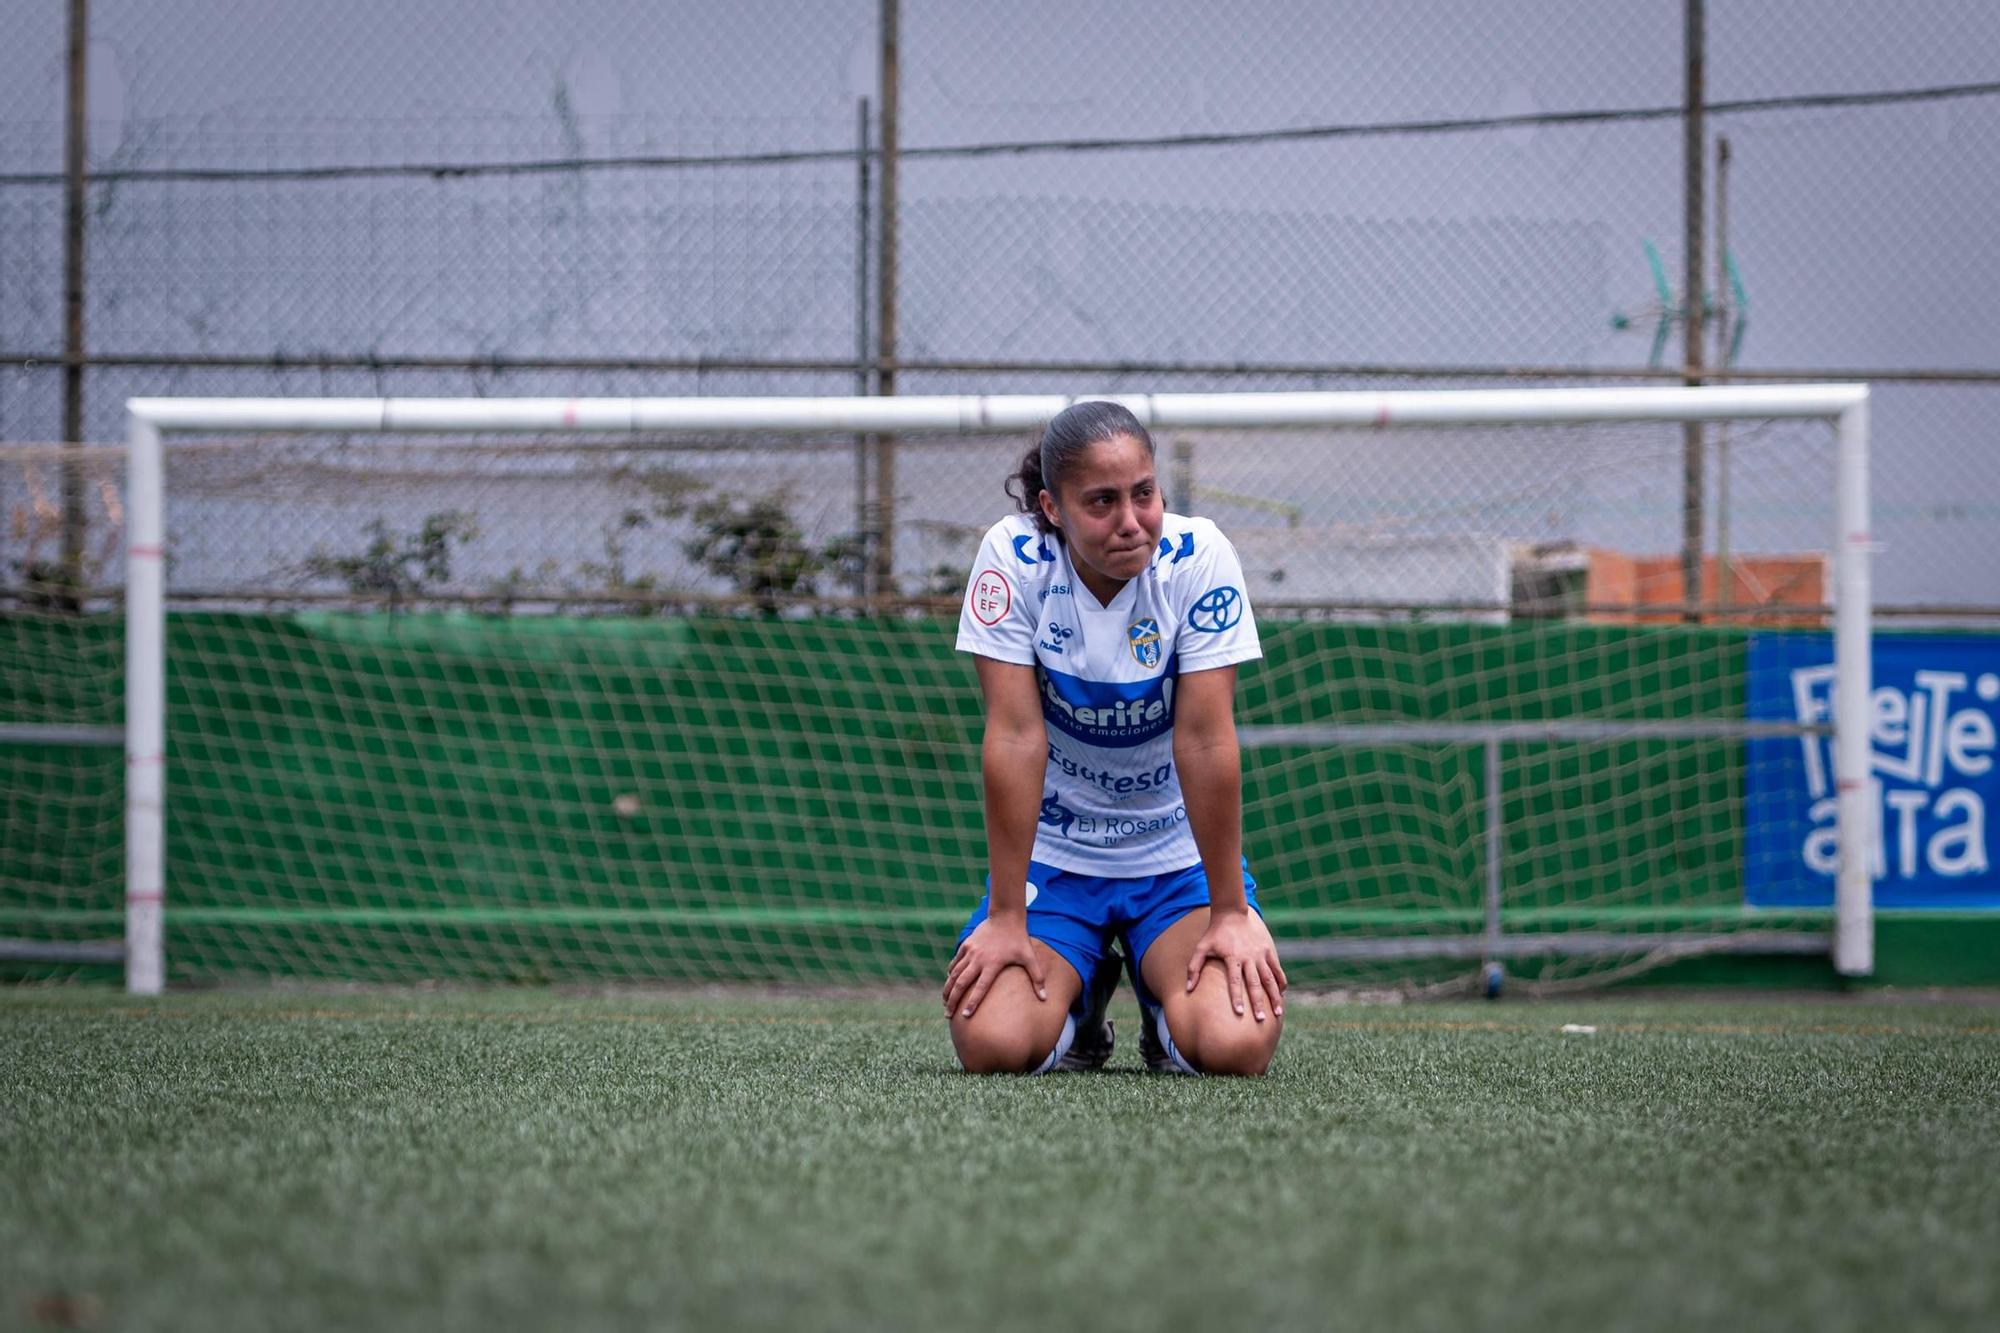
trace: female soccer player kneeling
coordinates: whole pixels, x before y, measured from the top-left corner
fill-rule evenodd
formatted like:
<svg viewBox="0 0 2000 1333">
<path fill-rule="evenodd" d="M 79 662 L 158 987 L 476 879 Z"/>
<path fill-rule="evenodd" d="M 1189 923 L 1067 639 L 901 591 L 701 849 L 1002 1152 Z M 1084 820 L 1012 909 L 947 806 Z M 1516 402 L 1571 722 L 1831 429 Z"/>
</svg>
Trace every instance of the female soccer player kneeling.
<svg viewBox="0 0 2000 1333">
<path fill-rule="evenodd" d="M 1114 1040 L 1105 1009 L 1118 981 L 1121 941 L 1142 1010 L 1141 1051 L 1149 1068 L 1190 1073 L 1262 1074 L 1279 1040 L 1285 979 L 1241 851 L 1241 769 L 1232 713 L 1237 664 L 1261 655 L 1236 553 L 1212 522 L 1164 513 L 1150 434 L 1129 410 L 1109 402 L 1080 402 L 1056 416 L 1007 488 L 1021 510 L 988 530 L 973 569 L 956 647 L 974 655 L 986 711 L 982 761 L 989 854 L 988 892 L 965 926 L 942 994 L 960 1064 L 971 1072 L 1029 1072 L 1102 1066 Z"/>
</svg>

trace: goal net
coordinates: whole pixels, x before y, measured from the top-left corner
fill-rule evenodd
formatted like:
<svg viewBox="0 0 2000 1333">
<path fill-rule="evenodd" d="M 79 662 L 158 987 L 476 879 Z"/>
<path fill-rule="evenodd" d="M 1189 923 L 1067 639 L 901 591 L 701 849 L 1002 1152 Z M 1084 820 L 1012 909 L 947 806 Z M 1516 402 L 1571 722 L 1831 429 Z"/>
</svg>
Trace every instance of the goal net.
<svg viewBox="0 0 2000 1333">
<path fill-rule="evenodd" d="M 47 969 L 126 959 L 135 986 L 209 978 L 876 981 L 935 977 L 983 879 L 977 683 L 952 643 L 970 561 L 982 530 L 1010 507 L 1000 485 L 1065 397 L 791 400 L 137 400 L 129 452 L 22 450 L 0 453 L 8 597 L 0 629 L 0 954 Z M 1866 771 L 1865 734 L 1835 724 L 1867 696 L 1864 390 L 1806 387 L 1121 397 L 1152 427 L 1170 508 L 1212 517 L 1239 548 L 1265 651 L 1239 684 L 1247 854 L 1292 974 L 1309 983 L 1459 984 L 1497 966 L 1531 982 L 1592 982 L 1704 952 L 1806 953 L 1868 970 L 1865 784 L 1843 782 L 1805 838 L 1756 836 L 1756 794 Z M 1761 641 L 1819 644 L 1830 667 L 1783 717 L 1759 712 Z"/>
</svg>

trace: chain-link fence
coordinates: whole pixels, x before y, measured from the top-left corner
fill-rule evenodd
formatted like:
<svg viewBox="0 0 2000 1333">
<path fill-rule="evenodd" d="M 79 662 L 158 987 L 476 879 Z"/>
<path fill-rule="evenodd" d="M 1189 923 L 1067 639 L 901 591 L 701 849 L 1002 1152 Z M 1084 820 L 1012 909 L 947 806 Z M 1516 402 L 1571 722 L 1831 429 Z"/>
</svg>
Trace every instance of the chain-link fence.
<svg viewBox="0 0 2000 1333">
<path fill-rule="evenodd" d="M 99 3 L 88 9 L 89 150 L 83 249 L 83 439 L 118 439 L 126 397 L 159 394 L 554 395 L 848 393 L 870 386 L 880 329 L 882 5 L 863 0 L 694 11 L 605 3 L 529 6 L 359 4 L 279 16 L 219 0 Z M 897 393 L 1387 387 L 1640 380 L 1680 364 L 1684 64 L 1682 7 L 1481 6 L 1458 0 L 1373 10 L 1272 2 L 1229 14 L 1180 3 L 974 7 L 904 1 L 900 11 L 894 365 Z M 2000 611 L 1987 553 L 2000 541 L 2000 471 L 1989 462 L 2000 384 L 1987 313 L 2000 296 L 1987 233 L 2000 193 L 1982 150 L 2000 127 L 2000 21 L 1974 0 L 1879 6 L 1710 4 L 1705 67 L 1709 134 L 1732 145 L 1726 178 L 1707 160 L 1710 268 L 1720 221 L 1736 268 L 1709 293 L 1724 326 L 1709 365 L 1740 329 L 1735 378 L 1867 377 L 1876 383 L 1876 598 L 1886 611 Z M 66 14 L 53 3 L 12 18 L 0 77 L 0 439 L 49 442 L 63 435 Z M 859 528 L 891 515 L 898 588 L 919 592 L 941 556 L 934 530 L 971 493 L 1001 504 L 998 476 L 913 464 L 853 507 Z M 1706 513 L 1711 551 L 1756 521 L 1725 509 L 1723 442 L 1711 440 Z"/>
</svg>

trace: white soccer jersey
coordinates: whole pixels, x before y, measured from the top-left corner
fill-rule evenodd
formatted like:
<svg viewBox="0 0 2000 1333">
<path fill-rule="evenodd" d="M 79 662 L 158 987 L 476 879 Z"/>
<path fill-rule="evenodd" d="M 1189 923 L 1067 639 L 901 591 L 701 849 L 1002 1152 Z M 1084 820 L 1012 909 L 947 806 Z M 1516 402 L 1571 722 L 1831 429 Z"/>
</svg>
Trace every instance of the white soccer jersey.
<svg viewBox="0 0 2000 1333">
<path fill-rule="evenodd" d="M 1153 564 L 1102 606 L 1077 577 L 1065 544 L 1039 532 L 1028 515 L 1009 516 L 988 530 L 974 564 L 957 640 L 958 650 L 1036 669 L 1048 739 L 1048 766 L 1033 859 L 1074 872 L 1124 879 L 1183 869 L 1201 860 L 1189 827 L 1172 751 L 1174 691 L 1178 675 L 1252 660 L 1262 655 L 1236 552 L 1212 521 L 1167 514 Z"/>
</svg>

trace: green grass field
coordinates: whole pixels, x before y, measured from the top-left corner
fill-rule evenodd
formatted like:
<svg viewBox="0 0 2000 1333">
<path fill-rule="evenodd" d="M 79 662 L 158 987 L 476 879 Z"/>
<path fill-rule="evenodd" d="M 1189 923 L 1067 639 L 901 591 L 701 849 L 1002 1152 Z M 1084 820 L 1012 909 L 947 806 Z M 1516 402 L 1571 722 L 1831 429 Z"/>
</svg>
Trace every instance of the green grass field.
<svg viewBox="0 0 2000 1333">
<path fill-rule="evenodd" d="M 1296 1003 L 1273 1076 L 1246 1083 L 1144 1075 L 1130 1034 L 1105 1074 L 979 1080 L 955 1073 L 940 1015 L 921 1000 L 522 991 L 181 993 L 152 1004 L 97 990 L 23 988 L 0 993 L 0 1328 L 424 1328 L 1424 1329 L 1993 1328 L 2000 1316 L 2000 1009 L 1968 1003 L 1582 1001 L 1383 1007 Z"/>
</svg>

